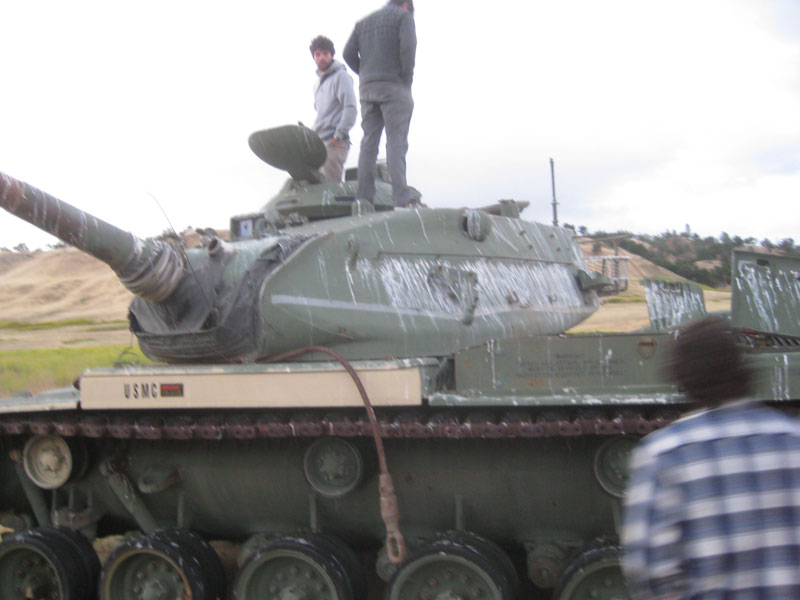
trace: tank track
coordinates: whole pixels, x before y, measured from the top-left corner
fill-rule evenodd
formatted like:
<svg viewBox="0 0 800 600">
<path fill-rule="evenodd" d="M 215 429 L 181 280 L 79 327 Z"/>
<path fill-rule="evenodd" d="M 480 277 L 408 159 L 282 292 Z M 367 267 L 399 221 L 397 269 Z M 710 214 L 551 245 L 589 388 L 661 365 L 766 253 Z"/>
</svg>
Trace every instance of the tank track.
<svg viewBox="0 0 800 600">
<path fill-rule="evenodd" d="M 0 434 L 14 435 L 55 433 L 67 437 L 155 440 L 193 440 L 309 438 L 322 436 L 361 437 L 372 436 L 372 428 L 366 416 L 353 414 L 343 415 L 304 413 L 253 413 L 249 414 L 205 413 L 194 415 L 171 413 L 166 415 L 150 413 L 144 415 L 96 414 L 71 412 L 62 414 L 42 413 L 4 416 L 0 423 Z M 531 411 L 511 411 L 500 414 L 485 412 L 438 411 L 432 414 L 417 411 L 378 416 L 378 434 L 385 439 L 491 439 L 631 435 L 644 435 L 673 421 L 680 414 L 673 408 L 648 409 L 647 414 L 633 409 L 624 412 L 572 414 L 539 408 L 534 415 Z"/>
</svg>

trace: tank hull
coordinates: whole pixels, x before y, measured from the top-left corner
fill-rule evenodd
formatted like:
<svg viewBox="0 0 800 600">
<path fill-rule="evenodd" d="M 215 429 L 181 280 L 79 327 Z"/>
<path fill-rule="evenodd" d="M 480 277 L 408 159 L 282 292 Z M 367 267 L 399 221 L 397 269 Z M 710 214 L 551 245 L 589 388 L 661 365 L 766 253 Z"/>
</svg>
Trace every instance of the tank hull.
<svg viewBox="0 0 800 600">
<path fill-rule="evenodd" d="M 474 440 L 392 440 L 385 445 L 402 513 L 402 531 L 411 540 L 428 538 L 438 531 L 465 528 L 489 538 L 507 548 L 521 550 L 525 543 L 540 539 L 576 542 L 614 533 L 613 499 L 600 488 L 591 467 L 594 454 L 606 438 L 596 437 L 577 440 L 558 439 Z M 368 439 L 351 440 L 367 462 L 365 475 L 358 488 L 340 498 L 327 498 L 315 492 L 303 472 L 304 456 L 315 439 L 288 440 L 157 442 L 138 440 L 127 445 L 125 476 L 136 486 L 155 466 L 168 464 L 180 473 L 180 484 L 162 492 L 142 495 L 143 503 L 162 529 L 177 525 L 190 528 L 211 539 L 243 540 L 263 531 L 285 533 L 314 527 L 341 537 L 357 548 L 380 548 L 386 533 L 378 506 L 378 480 L 373 448 Z M 90 496 L 95 511 L 103 515 L 97 530 L 103 536 L 139 528 L 136 520 L 112 492 L 98 465 L 112 453 L 111 444 L 93 441 L 88 445 L 94 464 L 70 490 L 78 506 Z M 26 512 L 24 495 L 14 484 L 3 498 L 4 507 Z M 68 524 L 67 496 L 57 499 L 58 517 Z M 498 502 L 497 490 L 502 490 L 503 502 Z"/>
<path fill-rule="evenodd" d="M 462 554 L 473 536 L 496 543 L 500 550 L 483 549 L 476 563 L 497 552 L 512 558 L 530 597 L 550 597 L 555 586 L 571 585 L 575 565 L 595 555 L 597 545 L 616 558 L 609 578 L 619 571 L 613 541 L 617 538 L 628 451 L 639 437 L 671 421 L 686 409 L 681 396 L 662 376 L 673 333 L 529 338 L 484 344 L 458 352 L 451 363 L 429 359 L 355 362 L 354 367 L 375 404 L 377 433 L 395 490 L 398 522 L 410 556 L 401 571 L 387 557 L 382 471 L 371 425 L 343 368 L 316 362 L 218 367 L 159 367 L 92 370 L 83 375 L 80 388 L 3 401 L 0 421 L 3 448 L 0 523 L 5 526 L 60 525 L 101 538 L 137 529 L 152 538 L 161 530 L 194 531 L 211 540 L 222 540 L 239 545 L 240 567 L 230 566 L 231 581 L 238 581 L 252 548 L 270 547 L 268 539 L 295 540 L 298 532 L 321 531 L 358 553 L 373 578 L 372 599 L 397 588 L 418 554 L 459 540 Z M 800 395 L 800 353 L 782 348 L 752 353 L 752 363 L 761 373 L 757 395 L 794 411 Z M 52 436 L 65 440 L 74 459 L 73 474 L 50 492 L 31 484 L 31 474 L 23 468 L 32 442 Z M 40 450 L 40 458 L 52 466 L 52 453 Z M 443 364 L 450 364 L 452 381 L 443 376 Z M 573 598 L 557 591 L 554 598 Z"/>
</svg>

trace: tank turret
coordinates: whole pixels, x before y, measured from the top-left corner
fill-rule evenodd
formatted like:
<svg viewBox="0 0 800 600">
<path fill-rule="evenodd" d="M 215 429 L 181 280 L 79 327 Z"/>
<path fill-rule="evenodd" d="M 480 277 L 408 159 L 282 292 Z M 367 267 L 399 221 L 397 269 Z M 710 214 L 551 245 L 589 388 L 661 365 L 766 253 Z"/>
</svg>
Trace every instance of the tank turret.
<svg viewBox="0 0 800 600">
<path fill-rule="evenodd" d="M 393 209 L 388 184 L 372 206 L 359 206 L 354 197 L 355 181 L 321 184 L 315 174 L 326 153 L 317 135 L 302 126 L 287 126 L 255 133 L 249 141 L 257 156 L 291 174 L 290 182 L 257 214 L 233 218 L 230 244 L 214 237 L 203 247 L 184 251 L 159 240 L 143 240 L 5 174 L 0 180 L 0 204 L 8 211 L 107 263 L 135 295 L 129 310 L 130 327 L 146 355 L 156 360 L 174 363 L 213 362 L 251 362 L 303 346 L 325 345 L 352 359 L 449 355 L 457 349 L 499 338 L 563 332 L 596 310 L 598 281 L 585 271 L 582 256 L 570 230 L 519 220 L 521 205 L 510 200 L 484 209 Z"/>
<path fill-rule="evenodd" d="M 357 188 L 357 168 L 346 169 L 344 182 L 324 182 L 320 170 L 326 159 L 327 151 L 324 144 L 316 133 L 301 124 L 283 126 L 254 132 L 249 138 L 249 145 L 254 154 L 269 165 L 287 172 L 290 176 L 278 193 L 268 201 L 259 214 L 270 215 L 285 219 L 309 221 L 347 216 L 353 212 Z M 378 163 L 376 171 L 376 194 L 369 206 L 360 206 L 359 210 L 374 211 L 387 211 L 393 209 L 391 182 L 386 164 Z M 412 198 L 419 202 L 422 196 L 417 189 L 411 188 Z M 232 223 L 232 235 L 239 229 Z"/>
</svg>

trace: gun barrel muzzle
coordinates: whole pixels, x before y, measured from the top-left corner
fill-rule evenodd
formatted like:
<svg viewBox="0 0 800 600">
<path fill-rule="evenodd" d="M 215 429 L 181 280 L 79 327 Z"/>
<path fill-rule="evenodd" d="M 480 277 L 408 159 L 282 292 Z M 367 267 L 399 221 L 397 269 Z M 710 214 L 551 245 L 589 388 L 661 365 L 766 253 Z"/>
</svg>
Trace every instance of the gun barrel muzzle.
<svg viewBox="0 0 800 600">
<path fill-rule="evenodd" d="M 183 258 L 172 246 L 157 240 L 142 240 L 136 236 L 52 196 L 28 184 L 0 172 L 0 206 L 9 212 L 50 234 L 108 264 L 116 273 L 124 285 L 134 293 L 147 300 L 158 302 L 165 300 L 177 287 L 183 276 Z"/>
</svg>

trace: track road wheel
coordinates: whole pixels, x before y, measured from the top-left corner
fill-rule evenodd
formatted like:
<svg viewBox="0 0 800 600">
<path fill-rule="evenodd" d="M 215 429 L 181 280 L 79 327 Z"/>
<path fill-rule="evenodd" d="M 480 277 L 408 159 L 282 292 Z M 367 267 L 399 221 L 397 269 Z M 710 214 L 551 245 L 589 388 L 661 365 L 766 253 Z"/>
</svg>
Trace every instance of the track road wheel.
<svg viewBox="0 0 800 600">
<path fill-rule="evenodd" d="M 310 534 L 312 540 L 316 544 L 323 548 L 327 547 L 330 554 L 336 558 L 347 574 L 353 600 L 366 600 L 367 595 L 366 578 L 360 560 L 350 547 L 338 538 L 332 535 L 315 532 Z"/>
<path fill-rule="evenodd" d="M 338 556 L 340 552 L 325 538 L 318 537 L 314 534 L 303 534 L 295 536 L 284 536 L 268 543 L 251 554 L 239 569 L 234 584 L 233 592 L 235 600 L 253 600 L 265 598 L 278 598 L 282 600 L 350 600 L 357 598 L 363 588 L 357 583 L 355 591 L 350 582 L 349 566 Z"/>
<path fill-rule="evenodd" d="M 621 565 L 621 547 L 613 545 L 605 545 L 586 550 L 568 565 L 560 577 L 552 599 L 557 600 L 628 600 L 632 597 L 625 580 Z"/>
<path fill-rule="evenodd" d="M 170 529 L 124 542 L 112 553 L 102 570 L 100 581 L 100 600 L 140 600 L 144 599 L 185 600 L 216 600 L 224 598 L 225 584 L 223 568 L 217 555 L 207 542 L 197 535 L 187 530 Z"/>
<path fill-rule="evenodd" d="M 0 592 L 3 598 L 34 600 L 81 600 L 93 598 L 99 565 L 97 558 L 88 542 L 76 533 L 52 528 L 41 528 L 19 533 L 4 539 L 0 546 Z"/>
<path fill-rule="evenodd" d="M 519 590 L 520 584 L 518 575 L 516 569 L 507 554 L 498 546 L 493 542 L 476 534 L 466 531 L 448 531 L 437 536 L 437 539 L 444 540 L 449 540 L 455 543 L 472 548 L 476 552 L 491 559 L 495 565 L 501 568 L 505 578 L 507 579 L 507 586 L 511 591 L 511 597 L 515 598 L 519 596 Z"/>
<path fill-rule="evenodd" d="M 458 532 L 443 534 L 433 541 L 419 548 L 395 574 L 387 587 L 386 600 L 513 600 L 517 597 L 517 576 L 508 558 L 496 545 L 475 535 Z"/>
<path fill-rule="evenodd" d="M 88 600 L 94 600 L 97 595 L 97 584 L 101 568 L 99 559 L 92 545 L 86 537 L 76 531 L 61 527 L 45 528 L 43 530 L 50 539 L 59 539 L 65 542 L 70 548 L 78 562 L 80 579 L 86 582 L 86 591 L 82 597 Z"/>
</svg>

